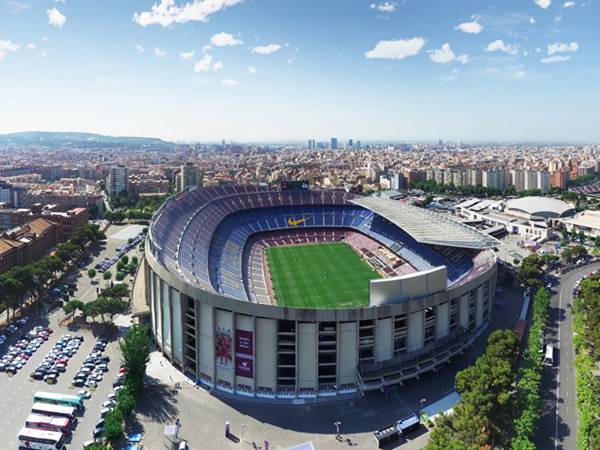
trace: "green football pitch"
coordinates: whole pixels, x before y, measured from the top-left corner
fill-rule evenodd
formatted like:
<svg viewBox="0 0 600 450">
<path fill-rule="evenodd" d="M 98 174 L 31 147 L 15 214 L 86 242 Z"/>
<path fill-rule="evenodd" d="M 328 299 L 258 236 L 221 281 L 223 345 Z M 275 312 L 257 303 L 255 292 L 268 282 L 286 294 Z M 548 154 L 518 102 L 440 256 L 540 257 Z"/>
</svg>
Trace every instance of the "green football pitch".
<svg viewBox="0 0 600 450">
<path fill-rule="evenodd" d="M 343 243 L 326 243 L 306 245 L 273 247 L 267 249 L 267 258 L 277 304 L 281 306 L 304 308 L 318 308 L 323 309 L 348 308 L 368 305 L 369 297 L 369 280 L 381 277 L 347 245 Z"/>
</svg>

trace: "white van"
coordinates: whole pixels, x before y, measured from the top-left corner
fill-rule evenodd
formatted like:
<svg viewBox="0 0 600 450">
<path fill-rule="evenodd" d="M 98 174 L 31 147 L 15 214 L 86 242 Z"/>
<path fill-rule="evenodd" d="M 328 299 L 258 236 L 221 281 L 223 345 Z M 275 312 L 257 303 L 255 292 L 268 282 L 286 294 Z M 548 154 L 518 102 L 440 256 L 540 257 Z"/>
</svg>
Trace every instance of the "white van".
<svg viewBox="0 0 600 450">
<path fill-rule="evenodd" d="M 543 363 L 544 365 L 553 366 L 554 364 L 553 356 L 554 352 L 553 346 L 551 344 L 547 344 L 544 358 Z"/>
</svg>

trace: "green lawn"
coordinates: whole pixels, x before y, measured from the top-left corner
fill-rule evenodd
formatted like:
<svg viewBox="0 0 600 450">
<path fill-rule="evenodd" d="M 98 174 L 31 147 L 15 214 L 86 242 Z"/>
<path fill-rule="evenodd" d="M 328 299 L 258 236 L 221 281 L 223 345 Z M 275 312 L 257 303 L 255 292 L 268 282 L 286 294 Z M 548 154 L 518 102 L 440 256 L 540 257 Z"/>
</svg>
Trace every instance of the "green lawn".
<svg viewBox="0 0 600 450">
<path fill-rule="evenodd" d="M 368 305 L 369 295 L 369 280 L 380 278 L 380 276 L 348 246 L 343 243 L 310 244 L 309 245 L 272 247 L 267 249 L 267 259 L 278 306 L 327 309 L 356 307 Z"/>
</svg>

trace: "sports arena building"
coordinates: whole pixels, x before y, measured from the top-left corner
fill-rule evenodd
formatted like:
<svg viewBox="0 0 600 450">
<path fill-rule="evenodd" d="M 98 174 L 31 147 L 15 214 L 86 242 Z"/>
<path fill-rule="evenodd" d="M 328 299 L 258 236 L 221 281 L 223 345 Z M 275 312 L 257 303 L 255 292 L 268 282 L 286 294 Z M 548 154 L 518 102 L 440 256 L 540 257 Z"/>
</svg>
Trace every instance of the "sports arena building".
<svg viewBox="0 0 600 450">
<path fill-rule="evenodd" d="M 483 233 L 428 210 L 376 197 L 360 197 L 346 192 L 282 189 L 248 186 L 191 189 L 169 199 L 156 214 L 149 231 L 145 251 L 146 289 L 154 337 L 163 354 L 197 383 L 232 394 L 262 398 L 290 399 L 328 397 L 374 390 L 408 380 L 446 364 L 449 359 L 463 352 L 490 323 L 496 280 L 495 256 L 492 248 L 499 242 Z M 368 295 L 363 304 L 346 306 L 342 297 L 338 306 L 304 308 L 279 306 L 265 250 L 275 247 L 340 242 L 346 244 L 379 275 L 368 283 Z"/>
</svg>

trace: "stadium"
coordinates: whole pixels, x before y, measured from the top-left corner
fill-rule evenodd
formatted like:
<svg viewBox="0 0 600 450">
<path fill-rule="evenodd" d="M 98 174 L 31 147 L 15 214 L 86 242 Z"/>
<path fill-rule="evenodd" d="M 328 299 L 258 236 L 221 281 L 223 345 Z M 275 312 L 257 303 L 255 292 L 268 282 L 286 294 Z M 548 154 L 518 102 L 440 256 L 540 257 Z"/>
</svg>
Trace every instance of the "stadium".
<svg viewBox="0 0 600 450">
<path fill-rule="evenodd" d="M 276 188 L 261 186 L 226 186 L 190 189 L 169 199 L 154 216 L 145 245 L 146 300 L 150 308 L 153 335 L 160 349 L 177 367 L 198 384 L 229 395 L 293 401 L 354 395 L 400 383 L 437 369 L 467 349 L 490 322 L 496 281 L 495 239 L 444 216 L 425 209 L 377 197 L 364 197 L 341 191 L 308 190 L 306 183 L 288 183 Z"/>
</svg>

